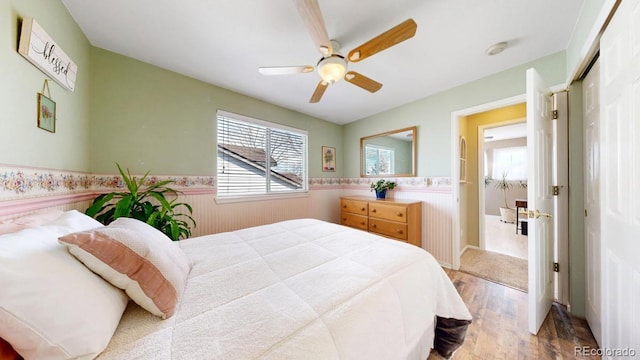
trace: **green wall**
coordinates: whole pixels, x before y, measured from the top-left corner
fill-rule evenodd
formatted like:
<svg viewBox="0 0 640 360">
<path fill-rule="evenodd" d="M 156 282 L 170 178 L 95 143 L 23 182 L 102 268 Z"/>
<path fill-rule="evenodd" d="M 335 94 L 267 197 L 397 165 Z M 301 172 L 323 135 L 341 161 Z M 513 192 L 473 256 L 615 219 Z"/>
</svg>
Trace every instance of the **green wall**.
<svg viewBox="0 0 640 360">
<path fill-rule="evenodd" d="M 81 171 L 90 171 L 89 127 L 90 119 L 90 75 L 91 68 L 90 57 L 91 45 L 60 1 L 24 0 L 0 0 L 0 108 L 3 112 L 0 116 L 0 163 Z M 74 62 L 78 67 L 75 92 L 67 91 L 53 81 L 49 81 L 50 94 L 56 105 L 56 127 L 54 134 L 37 127 L 37 93 L 42 91 L 44 80 L 50 78 L 16 52 L 19 36 L 19 22 L 25 16 L 34 18 Z"/>
<path fill-rule="evenodd" d="M 454 88 L 394 109 L 348 124 L 344 126 L 343 140 L 345 168 L 344 173 L 346 177 L 358 177 L 359 155 L 359 139 L 365 136 L 417 125 L 417 175 L 421 177 L 434 176 L 451 176 L 451 113 L 456 111 L 525 93 L 525 73 L 528 68 L 534 67 L 552 84 L 563 83 L 566 77 L 565 66 L 565 52 L 560 52 Z"/>
<path fill-rule="evenodd" d="M 573 77 L 575 70 L 581 67 L 580 65 L 584 62 L 584 58 L 588 53 L 591 44 L 586 43 L 590 40 L 594 28 L 600 29 L 605 18 L 601 13 L 608 13 L 616 1 L 621 0 L 584 0 L 579 17 L 574 29 L 571 40 L 567 47 L 567 58 L 566 67 L 568 76 Z"/>
<path fill-rule="evenodd" d="M 309 177 L 342 177 L 342 130 L 341 126 L 270 104 L 95 47 L 91 58 L 93 69 L 91 78 L 92 90 L 91 111 L 92 117 L 91 146 L 101 150 L 92 152 L 92 170 L 97 173 L 114 173 L 116 161 L 136 174 L 150 171 L 155 174 L 214 175 L 216 167 L 215 139 L 216 135 L 216 111 L 219 109 L 306 130 L 309 136 Z M 338 155 L 336 172 L 321 172 L 321 146 L 335 147 Z"/>
</svg>

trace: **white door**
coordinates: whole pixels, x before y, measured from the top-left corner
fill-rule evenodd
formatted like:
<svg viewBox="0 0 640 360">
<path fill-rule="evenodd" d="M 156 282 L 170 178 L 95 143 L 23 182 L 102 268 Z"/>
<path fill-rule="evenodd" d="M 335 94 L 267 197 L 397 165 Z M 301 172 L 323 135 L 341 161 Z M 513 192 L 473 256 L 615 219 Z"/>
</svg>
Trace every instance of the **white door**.
<svg viewBox="0 0 640 360">
<path fill-rule="evenodd" d="M 586 261 L 586 317 L 590 328 L 597 342 L 601 344 L 601 301 L 600 275 L 601 271 L 600 260 L 601 255 L 600 246 L 600 198 L 599 193 L 600 179 L 599 126 L 600 122 L 599 83 L 599 61 L 596 61 L 583 81 L 583 104 L 584 172 L 585 239 Z"/>
<path fill-rule="evenodd" d="M 600 48 L 600 151 L 601 253 L 602 276 L 601 281 L 602 318 L 601 343 L 603 349 L 630 349 L 635 353 L 624 358 L 637 358 L 640 354 L 640 279 L 640 0 L 626 0 L 621 2 L 601 39 Z M 613 353 L 610 357 L 623 358 L 623 353 Z"/>
<path fill-rule="evenodd" d="M 553 172 L 553 133 L 551 93 L 535 69 L 529 69 L 526 74 L 527 86 L 527 134 L 528 156 L 528 209 L 529 213 L 528 246 L 529 259 L 528 264 L 528 282 L 529 330 L 533 335 L 537 333 L 550 309 L 553 298 L 553 263 L 554 227 L 553 220 L 551 216 L 554 212 L 554 202 L 552 190 Z"/>
</svg>

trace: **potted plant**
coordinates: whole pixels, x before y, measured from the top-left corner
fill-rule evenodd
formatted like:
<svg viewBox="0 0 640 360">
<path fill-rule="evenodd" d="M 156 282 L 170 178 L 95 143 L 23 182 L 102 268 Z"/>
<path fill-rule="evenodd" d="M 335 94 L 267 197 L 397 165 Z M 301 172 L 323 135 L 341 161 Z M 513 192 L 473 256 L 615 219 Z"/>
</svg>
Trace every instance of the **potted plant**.
<svg viewBox="0 0 640 360">
<path fill-rule="evenodd" d="M 490 184 L 492 180 L 489 176 L 485 176 L 484 179 L 484 185 L 486 189 Z"/>
<path fill-rule="evenodd" d="M 513 187 L 513 184 L 507 180 L 507 172 L 503 172 L 500 179 L 493 179 L 494 184 L 495 188 L 502 191 L 504 203 L 504 207 L 500 207 L 501 221 L 509 223 L 515 223 L 515 208 L 509 208 L 507 200 L 507 191 Z"/>
<path fill-rule="evenodd" d="M 370 187 L 371 191 L 375 191 L 376 193 L 376 198 L 381 199 L 382 199 L 386 198 L 386 194 L 387 190 L 391 190 L 395 188 L 396 187 L 396 183 L 394 181 L 382 179 L 377 180 L 379 181 L 373 182 L 371 183 Z"/>
<path fill-rule="evenodd" d="M 146 184 L 149 171 L 139 180 L 132 176 L 129 171 L 125 174 L 120 165 L 116 163 L 123 180 L 127 187 L 128 192 L 112 192 L 100 195 L 95 199 L 85 213 L 106 225 L 120 217 L 128 217 L 143 221 L 162 232 L 174 241 L 191 236 L 191 226 L 196 227 L 195 220 L 191 217 L 192 208 L 189 204 L 177 202 L 177 196 L 181 193 L 167 186 L 175 181 L 169 180 Z M 177 208 L 184 208 L 188 213 L 177 213 Z"/>
</svg>

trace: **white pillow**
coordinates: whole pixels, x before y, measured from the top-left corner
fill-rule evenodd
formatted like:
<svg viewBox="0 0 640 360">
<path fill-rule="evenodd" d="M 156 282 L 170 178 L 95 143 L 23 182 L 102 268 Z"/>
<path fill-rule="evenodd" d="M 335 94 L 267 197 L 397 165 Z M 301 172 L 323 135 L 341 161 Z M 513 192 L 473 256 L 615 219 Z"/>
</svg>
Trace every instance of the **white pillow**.
<svg viewBox="0 0 640 360">
<path fill-rule="evenodd" d="M 52 221 L 58 218 L 65 213 L 64 211 L 57 209 L 43 209 L 45 210 L 40 210 L 33 213 L 21 216 L 12 220 L 14 223 L 30 227 L 42 225 Z"/>
<path fill-rule="evenodd" d="M 45 209 L 37 212 L 12 219 L 6 220 L 0 222 L 0 235 L 18 231 L 24 229 L 44 224 L 53 220 L 59 217 L 64 213 L 62 210 L 54 209 Z"/>
<path fill-rule="evenodd" d="M 89 216 L 82 213 L 76 210 L 71 210 L 64 213 L 55 219 L 44 224 L 46 226 L 59 234 L 59 236 L 65 235 L 74 232 L 88 230 L 105 226 Z"/>
<path fill-rule="evenodd" d="M 191 266 L 189 260 L 178 246 L 160 231 L 141 221 L 130 218 L 119 218 L 107 226 L 89 231 L 75 233 L 60 237 L 59 241 L 69 246 L 69 251 L 89 268 L 117 287 L 125 290 L 131 299 L 148 311 L 165 319 L 172 316 L 183 293 Z"/>
<path fill-rule="evenodd" d="M 69 211 L 48 225 L 39 226 L 0 236 L 0 332 L 0 337 L 9 342 L 24 358 L 45 359 L 94 358 L 107 346 L 118 324 L 128 300 L 125 294 L 90 271 L 68 253 L 67 249 L 58 243 L 57 238 L 69 232 L 86 230 L 102 226 L 99 222 L 77 211 Z"/>
</svg>

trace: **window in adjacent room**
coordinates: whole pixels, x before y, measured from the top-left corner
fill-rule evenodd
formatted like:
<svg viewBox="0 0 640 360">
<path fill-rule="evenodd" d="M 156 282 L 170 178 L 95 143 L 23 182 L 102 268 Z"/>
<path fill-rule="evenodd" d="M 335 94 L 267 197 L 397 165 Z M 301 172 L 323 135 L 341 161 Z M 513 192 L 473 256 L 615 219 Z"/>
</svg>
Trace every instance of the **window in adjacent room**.
<svg viewBox="0 0 640 360">
<path fill-rule="evenodd" d="M 460 159 L 459 170 L 459 175 L 460 181 L 466 181 L 467 150 L 467 146 L 465 137 L 460 137 L 459 152 Z"/>
<path fill-rule="evenodd" d="M 492 178 L 497 179 L 502 178 L 502 174 L 506 174 L 506 180 L 527 180 L 527 149 L 525 145 L 517 147 L 497 148 L 493 150 Z"/>
<path fill-rule="evenodd" d="M 365 147 L 365 162 L 366 175 L 386 175 L 395 173 L 394 164 L 394 149 L 376 145 L 367 144 Z"/>
<path fill-rule="evenodd" d="M 303 192 L 307 190 L 307 135 L 306 131 L 293 128 L 219 110 L 217 114 L 217 196 L 226 198 Z"/>
</svg>

